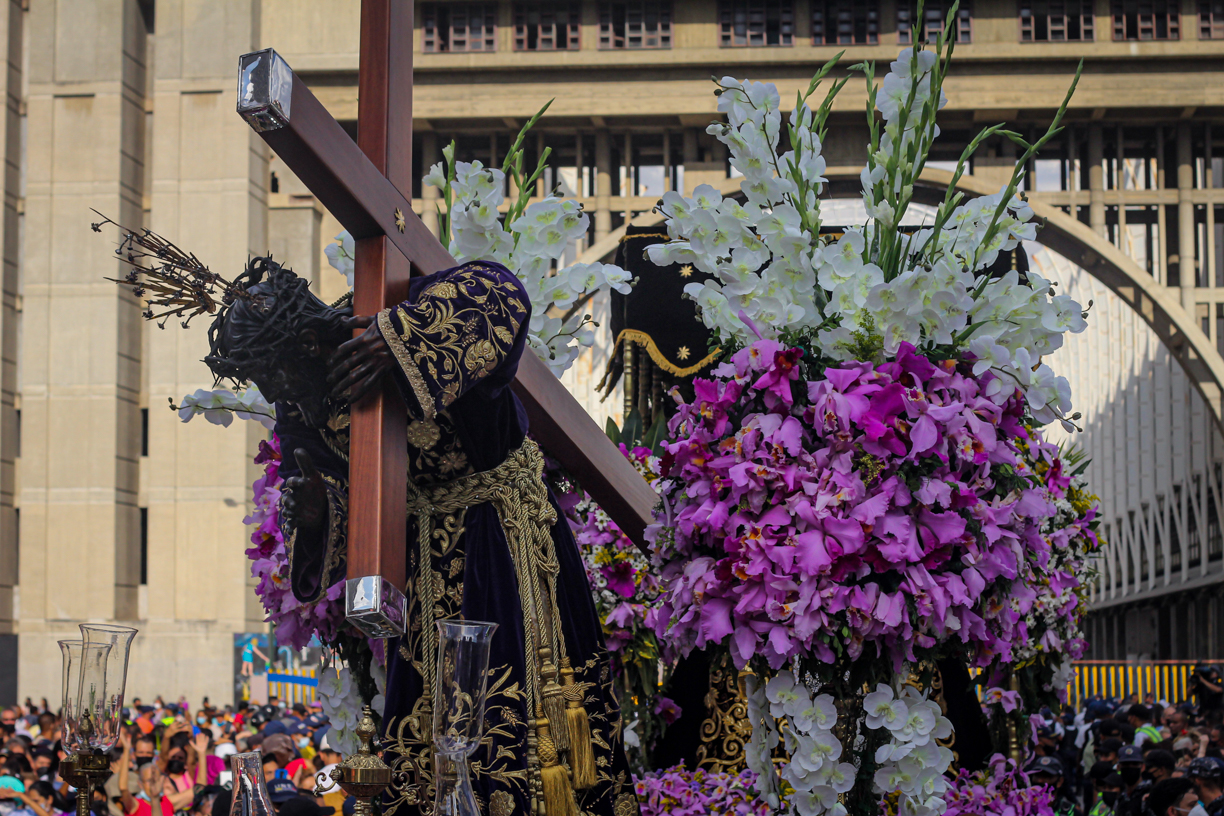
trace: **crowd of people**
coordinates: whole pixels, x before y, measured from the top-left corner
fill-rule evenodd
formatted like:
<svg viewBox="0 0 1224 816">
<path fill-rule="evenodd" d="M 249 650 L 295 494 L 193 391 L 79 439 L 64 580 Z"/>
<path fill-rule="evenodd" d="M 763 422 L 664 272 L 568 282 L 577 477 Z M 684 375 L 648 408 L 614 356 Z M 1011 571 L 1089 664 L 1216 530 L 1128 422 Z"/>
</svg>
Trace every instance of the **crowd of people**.
<svg viewBox="0 0 1224 816">
<path fill-rule="evenodd" d="M 92 816 L 229 816 L 231 801 L 229 755 L 256 750 L 262 751 L 264 780 L 276 816 L 352 816 L 355 802 L 326 779 L 342 756 L 328 745 L 329 721 L 316 704 L 281 705 L 275 697 L 264 705 L 211 706 L 207 698 L 194 713 L 186 700 L 167 702 L 160 698 L 147 705 L 137 697 L 124 712 L 124 727 L 110 755 L 111 774 L 93 794 Z M 1155 699 L 1089 697 L 1078 711 L 1068 705 L 1059 717 L 1047 709 L 1034 725 L 1035 753 L 1026 767 L 1031 782 L 1056 789 L 1056 816 L 1224 816 L 1224 681 L 1215 667 L 1196 669 L 1192 700 L 1174 704 Z M 76 791 L 59 773 L 64 757 L 61 716 L 46 703 L 27 700 L 23 706 L 0 709 L 0 816 L 63 816 L 74 811 Z M 327 789 L 315 796 L 316 783 Z"/>
<path fill-rule="evenodd" d="M 229 755 L 256 750 L 262 751 L 264 780 L 276 816 L 352 816 L 354 802 L 325 777 L 342 758 L 328 743 L 329 722 L 318 706 L 299 703 L 283 706 L 274 698 L 264 705 L 212 706 L 206 698 L 194 712 L 185 699 L 169 703 L 159 698 L 148 704 L 135 698 L 124 712 L 124 724 L 117 743 L 110 753 L 111 774 L 94 792 L 91 809 L 94 816 L 229 816 L 231 803 Z M 76 790 L 60 775 L 60 764 L 65 758 L 60 715 L 43 699 L 39 705 L 27 699 L 23 706 L 0 709 L 0 816 L 62 816 L 75 811 Z M 319 796 L 314 795 L 318 780 L 326 790 Z"/>
<path fill-rule="evenodd" d="M 1148 695 L 1145 699 L 1089 697 L 1078 711 L 1067 706 L 1060 717 L 1045 709 L 1035 725 L 1036 752 L 1027 769 L 1032 782 L 1053 785 L 1058 793 L 1057 816 L 1218 816 L 1224 813 L 1224 683 L 1217 668 L 1204 666 L 1194 670 L 1191 700 L 1174 704 Z"/>
</svg>

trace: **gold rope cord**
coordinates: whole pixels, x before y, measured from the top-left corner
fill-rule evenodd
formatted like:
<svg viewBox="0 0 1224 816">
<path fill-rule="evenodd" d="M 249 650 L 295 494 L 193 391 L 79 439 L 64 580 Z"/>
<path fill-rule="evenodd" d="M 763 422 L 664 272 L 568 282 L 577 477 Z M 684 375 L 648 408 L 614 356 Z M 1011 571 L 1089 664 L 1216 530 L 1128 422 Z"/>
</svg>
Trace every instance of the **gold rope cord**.
<svg viewBox="0 0 1224 816">
<path fill-rule="evenodd" d="M 543 712 L 538 648 L 551 644 L 557 657 L 564 656 L 564 640 L 556 597 L 556 581 L 560 568 L 550 530 L 557 517 L 542 478 L 543 458 L 537 444 L 529 438 L 496 468 L 422 490 L 409 484 L 408 513 L 417 519 L 419 552 L 418 583 L 422 615 L 424 660 L 422 680 L 431 707 L 436 677 L 435 605 L 439 578 L 433 566 L 431 549 L 435 538 L 446 541 L 461 534 L 461 525 L 453 521 L 469 507 L 487 502 L 493 505 L 497 513 L 514 563 L 522 607 L 525 647 L 526 686 L 529 693 L 528 719 Z M 546 586 L 541 586 L 541 575 L 545 576 Z"/>
</svg>

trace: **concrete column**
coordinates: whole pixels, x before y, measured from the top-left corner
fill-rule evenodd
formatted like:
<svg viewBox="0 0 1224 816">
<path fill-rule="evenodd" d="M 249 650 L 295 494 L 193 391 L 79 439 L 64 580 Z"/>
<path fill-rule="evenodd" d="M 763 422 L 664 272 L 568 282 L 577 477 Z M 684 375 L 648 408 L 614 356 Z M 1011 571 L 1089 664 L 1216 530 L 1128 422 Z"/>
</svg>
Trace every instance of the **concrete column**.
<svg viewBox="0 0 1224 816">
<path fill-rule="evenodd" d="M 163 406 L 198 388 L 211 386 L 211 373 L 200 361 L 207 348 L 208 320 L 196 319 L 187 331 L 170 324 L 164 332 L 146 324 L 147 403 L 150 407 L 149 453 L 144 476 L 144 501 L 148 509 L 148 613 L 133 661 L 145 670 L 131 679 L 129 693 L 150 697 L 158 687 L 177 687 L 193 700 L 207 694 L 216 701 L 232 699 L 234 678 L 216 668 L 232 660 L 234 633 L 266 630 L 245 555 L 249 533 L 242 525 L 257 468 L 250 461 L 266 431 L 255 423 L 237 421 L 228 429 L 195 422 L 185 424 Z M 259 137 L 234 113 L 233 84 L 238 55 L 259 47 L 260 0 L 160 0 L 157 5 L 153 94 L 151 228 L 198 254 L 216 272 L 233 277 L 252 255 L 265 254 L 269 248 L 268 203 L 269 152 Z M 307 221 L 313 212 L 298 213 Z"/>
<path fill-rule="evenodd" d="M 1107 235 L 1105 216 L 1103 150 L 1103 134 L 1101 125 L 1093 124 L 1088 127 L 1089 197 L 1089 215 L 1091 228 L 1103 237 Z"/>
<path fill-rule="evenodd" d="M 435 235 L 440 235 L 440 226 L 436 207 L 441 196 L 441 191 L 437 188 L 430 185 L 424 185 L 421 193 L 424 204 L 422 214 L 422 219 L 428 229 Z M 437 142 L 437 134 L 432 131 L 423 131 L 417 137 L 421 146 L 421 151 L 423 172 L 428 172 L 429 168 L 440 160 Z"/>
<path fill-rule="evenodd" d="M 1192 199 L 1194 180 L 1190 122 L 1179 122 L 1177 129 L 1177 138 L 1178 234 L 1178 261 L 1183 308 L 1190 312 L 1194 307 L 1197 266 L 1195 247 L 1194 205 Z"/>
<path fill-rule="evenodd" d="M 4 43 L 7 70 L 5 88 L 5 136 L 0 143 L 5 170 L 3 216 L 0 220 L 0 263 L 4 264 L 0 278 L 0 704 L 16 703 L 18 653 L 12 588 L 17 584 L 19 533 L 15 508 L 15 471 L 19 431 L 16 412 L 18 323 L 18 240 L 19 236 L 17 202 L 21 192 L 21 132 L 23 12 L 20 0 L 10 0 L 0 7 L 0 43 Z"/>
<path fill-rule="evenodd" d="M 611 229 L 610 195 L 611 191 L 611 170 L 610 135 L 606 129 L 596 130 L 595 138 L 596 188 L 595 241 L 607 236 Z"/>
<path fill-rule="evenodd" d="M 79 634 L 75 624 L 86 619 L 133 621 L 138 615 L 140 409 L 142 350 L 141 307 L 128 291 L 102 279 L 122 276 L 126 270 L 111 250 L 119 234 L 111 226 L 100 236 L 89 230 L 93 207 L 133 229 L 143 226 L 147 29 L 137 0 L 102 0 L 87 4 L 32 3 L 28 17 L 30 49 L 43 57 L 32 63 L 29 79 L 22 382 L 22 586 L 19 694 L 38 697 L 59 686 L 60 662 L 56 638 Z"/>
</svg>

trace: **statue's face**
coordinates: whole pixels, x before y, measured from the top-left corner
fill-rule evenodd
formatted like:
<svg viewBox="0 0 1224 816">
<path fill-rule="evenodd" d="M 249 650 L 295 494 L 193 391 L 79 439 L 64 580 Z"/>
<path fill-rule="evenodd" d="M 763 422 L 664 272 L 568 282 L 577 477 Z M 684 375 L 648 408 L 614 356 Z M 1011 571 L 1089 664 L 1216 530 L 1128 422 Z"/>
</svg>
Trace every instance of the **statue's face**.
<svg viewBox="0 0 1224 816">
<path fill-rule="evenodd" d="M 273 403 L 281 402 L 297 405 L 307 425 L 315 428 L 325 426 L 329 413 L 327 403 L 328 386 L 327 381 L 328 371 L 322 351 L 312 330 L 305 330 L 296 349 L 264 365 L 254 367 L 246 373 L 247 378 L 256 384 L 266 400 Z"/>
</svg>

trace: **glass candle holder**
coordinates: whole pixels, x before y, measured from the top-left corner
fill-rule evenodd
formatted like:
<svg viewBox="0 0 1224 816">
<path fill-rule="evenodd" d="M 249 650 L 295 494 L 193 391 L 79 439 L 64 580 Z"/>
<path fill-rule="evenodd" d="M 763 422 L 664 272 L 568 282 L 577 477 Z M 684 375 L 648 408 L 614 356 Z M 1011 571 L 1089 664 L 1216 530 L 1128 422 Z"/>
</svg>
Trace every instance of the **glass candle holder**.
<svg viewBox="0 0 1224 816">
<path fill-rule="evenodd" d="M 262 753 L 258 751 L 230 755 L 230 762 L 233 784 L 232 798 L 229 816 L 276 816 L 276 812 L 272 804 L 264 782 Z"/>
<path fill-rule="evenodd" d="M 70 756 L 76 756 L 79 747 L 76 737 L 79 715 L 77 707 L 81 668 L 83 640 L 63 640 L 58 642 L 62 657 L 62 704 L 63 719 L 61 732 L 63 749 Z"/>
<path fill-rule="evenodd" d="M 134 628 L 108 624 L 81 624 L 83 657 L 79 699 L 80 717 L 83 726 L 88 719 L 91 726 L 89 739 L 81 739 L 81 748 L 89 747 L 95 752 L 107 752 L 117 742 L 122 721 L 122 712 L 130 647 L 137 632 Z M 78 735 L 84 734 L 83 729 L 78 729 Z"/>
<path fill-rule="evenodd" d="M 498 624 L 474 621 L 446 620 L 436 622 L 439 637 L 436 680 L 433 697 L 433 739 L 435 750 L 435 791 L 434 816 L 481 816 L 470 783 L 468 759 L 478 746 L 482 735 L 487 694 L 487 674 L 491 641 Z"/>
</svg>

